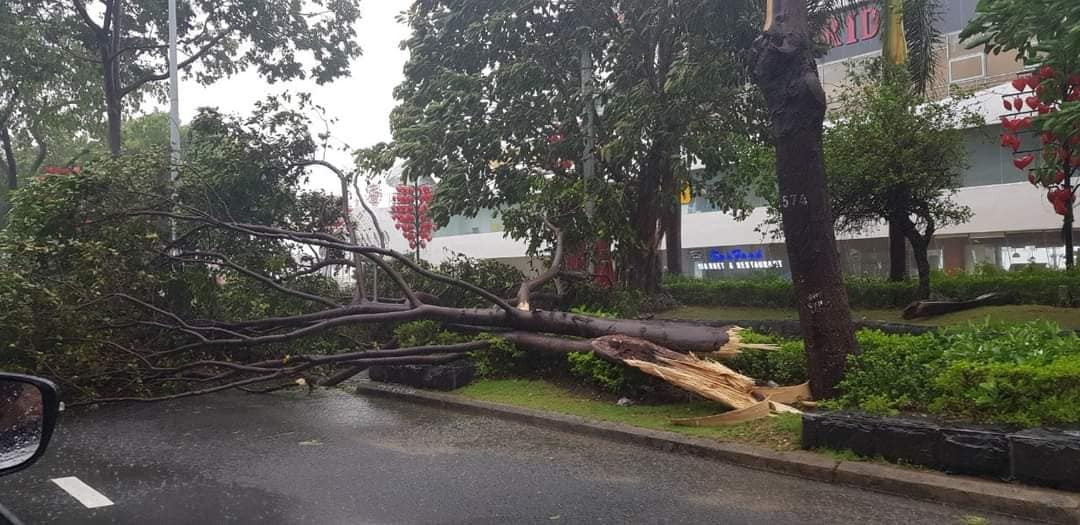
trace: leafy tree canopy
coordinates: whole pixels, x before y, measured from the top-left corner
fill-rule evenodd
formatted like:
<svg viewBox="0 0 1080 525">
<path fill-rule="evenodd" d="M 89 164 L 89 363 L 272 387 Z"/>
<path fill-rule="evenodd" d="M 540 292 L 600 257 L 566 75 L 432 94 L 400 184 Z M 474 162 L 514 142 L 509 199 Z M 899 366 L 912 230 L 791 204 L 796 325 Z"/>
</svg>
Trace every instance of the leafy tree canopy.
<svg viewBox="0 0 1080 525">
<path fill-rule="evenodd" d="M 542 223 L 547 216 L 565 230 L 569 240 L 598 237 L 618 240 L 622 249 L 647 260 L 659 243 L 658 211 L 675 206 L 683 184 L 709 181 L 710 197 L 730 209 L 746 207 L 742 186 L 718 182 L 734 163 L 734 137 L 753 135 L 763 120 L 758 99 L 749 86 L 745 51 L 756 36 L 762 14 L 759 1 L 724 2 L 655 0 L 579 2 L 552 0 L 526 2 L 507 0 L 480 3 L 461 0 L 417 1 L 405 16 L 413 32 L 406 45 L 410 53 L 405 82 L 395 91 L 400 104 L 393 113 L 394 155 L 404 158 L 407 178 L 434 176 L 439 182 L 434 217 L 443 224 L 456 214 L 471 216 L 485 208 L 498 210 L 511 237 L 529 239 L 535 249 L 552 236 Z M 582 175 L 587 154 L 597 157 L 597 171 L 591 180 Z M 586 153 L 587 119 L 595 121 L 595 148 Z"/>
<path fill-rule="evenodd" d="M 955 202 L 952 197 L 961 185 L 967 157 L 964 128 L 983 126 L 982 117 L 964 106 L 962 96 L 934 102 L 912 91 L 907 70 L 879 62 L 870 68 L 867 74 L 854 76 L 853 87 L 840 96 L 839 108 L 830 115 L 832 124 L 826 131 L 824 140 L 830 193 L 839 231 L 858 231 L 882 221 L 897 223 L 914 250 L 921 281 L 925 278 L 928 287 L 928 268 L 923 268 L 928 243 L 938 228 L 967 221 L 971 215 L 970 209 Z"/>
<path fill-rule="evenodd" d="M 178 4 L 178 67 L 204 85 L 251 68 L 271 82 L 309 78 L 321 84 L 348 74 L 351 60 L 360 54 L 353 25 L 359 16 L 358 0 L 313 0 L 304 2 L 249 0 L 180 0 Z M 28 20 L 45 28 L 46 38 L 58 41 L 64 57 L 30 56 L 36 62 L 49 62 L 65 66 L 89 64 L 98 71 L 97 79 L 109 125 L 108 134 L 111 153 L 118 154 L 120 147 L 120 121 L 124 112 L 137 109 L 147 95 L 163 97 L 166 88 L 159 82 L 168 79 L 167 43 L 168 11 L 162 2 L 155 0 L 102 0 L 89 5 L 83 0 L 14 0 L 11 4 L 21 15 L 20 22 Z"/>
</svg>

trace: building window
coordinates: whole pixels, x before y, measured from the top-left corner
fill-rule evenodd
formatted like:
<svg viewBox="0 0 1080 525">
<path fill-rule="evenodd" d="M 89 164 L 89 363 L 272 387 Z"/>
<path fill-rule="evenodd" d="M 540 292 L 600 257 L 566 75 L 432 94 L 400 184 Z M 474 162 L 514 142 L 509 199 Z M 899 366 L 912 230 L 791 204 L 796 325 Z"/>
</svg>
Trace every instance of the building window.
<svg viewBox="0 0 1080 525">
<path fill-rule="evenodd" d="M 986 57 L 981 48 L 966 49 L 960 40 L 959 33 L 947 34 L 948 67 L 949 81 L 951 83 L 980 79 L 986 77 Z"/>
</svg>

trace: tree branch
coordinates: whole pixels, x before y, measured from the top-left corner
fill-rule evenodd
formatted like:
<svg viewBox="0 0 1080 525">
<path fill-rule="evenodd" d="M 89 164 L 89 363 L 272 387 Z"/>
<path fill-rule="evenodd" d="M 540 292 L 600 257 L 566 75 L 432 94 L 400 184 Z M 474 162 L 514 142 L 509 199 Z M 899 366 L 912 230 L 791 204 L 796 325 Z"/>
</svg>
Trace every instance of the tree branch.
<svg viewBox="0 0 1080 525">
<path fill-rule="evenodd" d="M 565 236 L 563 230 L 554 226 L 546 217 L 544 220 L 545 225 L 556 233 L 555 248 L 550 266 L 542 273 L 533 279 L 524 281 L 520 287 L 517 296 L 517 305 L 519 309 L 528 311 L 530 308 L 529 301 L 531 292 L 551 280 L 557 277 L 561 271 L 564 253 Z"/>
<path fill-rule="evenodd" d="M 217 252 L 191 251 L 174 256 L 162 251 L 161 255 L 177 261 L 203 263 L 207 261 L 188 258 L 189 256 L 200 257 L 211 257 L 217 260 L 222 264 L 258 281 L 284 294 L 319 303 L 336 309 L 339 304 L 331 299 L 284 286 L 271 278 L 253 271 L 236 263 L 225 255 Z"/>
<path fill-rule="evenodd" d="M 83 1 L 84 0 L 72 0 L 74 7 L 82 20 L 97 36 L 101 37 L 106 30 L 103 26 L 96 23 L 89 14 Z M 108 20 L 108 15 L 105 19 Z"/>
<path fill-rule="evenodd" d="M 178 63 L 177 70 L 185 69 L 196 61 L 200 59 L 216 46 L 219 42 L 228 36 L 229 31 L 223 31 L 214 37 L 203 47 L 186 59 Z M 151 82 L 165 80 L 169 78 L 168 70 L 163 73 L 149 73 L 135 80 L 130 84 L 121 88 L 119 91 L 121 98 L 138 89 L 144 85 Z"/>
</svg>

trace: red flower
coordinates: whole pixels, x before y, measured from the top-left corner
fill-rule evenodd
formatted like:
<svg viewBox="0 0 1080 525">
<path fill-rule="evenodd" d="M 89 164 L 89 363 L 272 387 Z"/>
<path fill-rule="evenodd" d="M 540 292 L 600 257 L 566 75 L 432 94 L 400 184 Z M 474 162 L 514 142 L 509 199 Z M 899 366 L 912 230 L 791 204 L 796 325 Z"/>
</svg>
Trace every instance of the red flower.
<svg viewBox="0 0 1080 525">
<path fill-rule="evenodd" d="M 1039 75 L 1044 79 L 1049 79 L 1055 76 L 1055 70 L 1050 65 L 1046 65 L 1039 69 Z"/>
<path fill-rule="evenodd" d="M 1011 82 L 1012 86 L 1018 91 L 1025 91 L 1027 83 L 1026 79 L 1022 77 L 1018 77 Z"/>
</svg>

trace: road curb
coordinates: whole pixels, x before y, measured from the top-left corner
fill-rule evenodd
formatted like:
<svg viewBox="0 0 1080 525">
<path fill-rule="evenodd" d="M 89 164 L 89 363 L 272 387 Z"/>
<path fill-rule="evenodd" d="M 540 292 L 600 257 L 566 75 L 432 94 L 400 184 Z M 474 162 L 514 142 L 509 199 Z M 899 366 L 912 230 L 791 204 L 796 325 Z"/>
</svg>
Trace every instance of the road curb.
<svg viewBox="0 0 1080 525">
<path fill-rule="evenodd" d="M 1080 494 L 1076 494 L 932 472 L 924 472 L 871 463 L 834 460 L 819 454 L 801 451 L 782 452 L 749 445 L 711 441 L 669 432 L 638 428 L 623 424 L 589 420 L 584 418 L 462 398 L 456 395 L 424 391 L 402 386 L 358 381 L 355 385 L 358 394 L 407 400 L 430 406 L 495 417 L 679 453 L 703 457 L 754 469 L 795 476 L 821 482 L 841 484 L 874 491 L 1052 523 L 1080 525 Z"/>
</svg>

